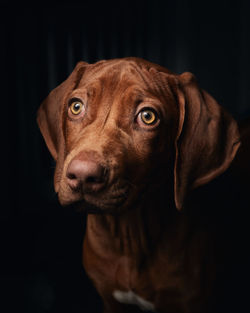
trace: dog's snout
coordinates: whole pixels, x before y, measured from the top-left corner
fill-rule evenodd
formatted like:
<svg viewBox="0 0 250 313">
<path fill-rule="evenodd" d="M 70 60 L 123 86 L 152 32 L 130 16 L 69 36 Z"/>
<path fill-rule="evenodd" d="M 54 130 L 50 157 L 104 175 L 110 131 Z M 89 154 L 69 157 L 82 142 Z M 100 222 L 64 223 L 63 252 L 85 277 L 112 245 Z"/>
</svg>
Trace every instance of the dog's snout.
<svg viewBox="0 0 250 313">
<path fill-rule="evenodd" d="M 77 191 L 81 190 L 86 193 L 92 192 L 96 192 L 100 190 L 105 186 L 107 171 L 103 166 L 96 162 L 91 160 L 87 160 L 73 159 L 68 166 L 67 173 L 66 172 L 67 180 L 68 184 L 72 190 Z"/>
</svg>

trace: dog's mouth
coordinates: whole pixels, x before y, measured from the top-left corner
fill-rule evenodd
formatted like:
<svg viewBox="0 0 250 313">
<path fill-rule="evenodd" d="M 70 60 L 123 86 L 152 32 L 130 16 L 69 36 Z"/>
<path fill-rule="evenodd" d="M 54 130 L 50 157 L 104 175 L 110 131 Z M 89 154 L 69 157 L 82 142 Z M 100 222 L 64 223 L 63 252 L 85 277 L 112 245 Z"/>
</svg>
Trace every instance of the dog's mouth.
<svg viewBox="0 0 250 313">
<path fill-rule="evenodd" d="M 87 207 L 91 207 L 92 206 L 99 209 L 99 210 L 106 211 L 111 211 L 115 209 L 120 208 L 129 200 L 129 196 L 130 194 L 128 185 L 126 186 L 122 186 L 113 190 L 109 190 L 109 191 L 98 194 L 90 193 L 83 193 L 83 198 L 87 205 Z"/>
<path fill-rule="evenodd" d="M 121 183 L 116 183 L 97 192 L 90 192 L 83 189 L 68 189 L 68 187 L 66 191 L 59 191 L 58 195 L 60 203 L 63 205 L 70 205 L 76 203 L 78 208 L 79 209 L 87 212 L 88 213 L 113 213 L 118 210 L 128 205 L 131 201 L 133 189 L 129 183 L 123 182 L 119 182 Z"/>
</svg>

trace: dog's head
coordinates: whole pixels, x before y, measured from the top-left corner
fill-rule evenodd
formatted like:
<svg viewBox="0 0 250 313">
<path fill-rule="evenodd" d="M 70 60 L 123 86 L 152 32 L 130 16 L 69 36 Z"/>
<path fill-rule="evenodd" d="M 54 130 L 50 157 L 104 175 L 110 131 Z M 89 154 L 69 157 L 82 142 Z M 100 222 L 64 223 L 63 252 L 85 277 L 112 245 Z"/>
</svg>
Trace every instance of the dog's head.
<svg viewBox="0 0 250 313">
<path fill-rule="evenodd" d="M 227 112 L 207 93 L 199 88 L 192 74 L 188 73 L 177 75 L 158 65 L 136 58 L 126 58 L 103 61 L 93 64 L 79 62 L 68 79 L 51 92 L 39 108 L 38 115 L 38 124 L 48 147 L 56 162 L 54 185 L 60 201 L 63 205 L 82 200 L 102 210 L 113 210 L 130 205 L 143 195 L 146 200 L 147 191 L 155 189 L 163 191 L 162 197 L 172 190 L 177 209 L 182 208 L 186 195 L 190 190 L 208 182 L 226 170 L 233 159 L 240 144 L 237 124 Z"/>
</svg>

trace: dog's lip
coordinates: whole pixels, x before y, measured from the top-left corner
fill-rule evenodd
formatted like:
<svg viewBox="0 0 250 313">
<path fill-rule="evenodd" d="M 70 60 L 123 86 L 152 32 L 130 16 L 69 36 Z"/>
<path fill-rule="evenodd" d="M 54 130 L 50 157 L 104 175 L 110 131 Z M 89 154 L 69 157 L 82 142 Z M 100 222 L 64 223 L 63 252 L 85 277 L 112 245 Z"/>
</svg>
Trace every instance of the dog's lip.
<svg viewBox="0 0 250 313">
<path fill-rule="evenodd" d="M 110 193 L 108 192 L 103 192 L 101 196 L 101 194 L 96 195 L 92 193 L 90 194 L 86 193 L 85 195 L 83 192 L 83 197 L 86 202 L 92 204 L 98 204 L 97 206 L 104 209 L 114 207 L 112 208 L 118 207 L 124 204 L 125 203 L 129 196 L 129 188 L 124 186 L 124 187 L 118 189 Z"/>
<path fill-rule="evenodd" d="M 94 193 L 86 193 L 82 190 L 76 191 L 71 190 L 68 198 L 60 203 L 63 205 L 70 205 L 75 204 L 81 209 L 85 211 L 85 207 L 87 212 L 91 211 L 98 212 L 96 211 L 102 212 L 106 212 L 114 210 L 123 206 L 127 201 L 130 196 L 130 189 L 129 185 L 125 183 L 117 183 L 112 185 L 108 187 L 110 188 L 106 188 L 100 192 Z"/>
</svg>

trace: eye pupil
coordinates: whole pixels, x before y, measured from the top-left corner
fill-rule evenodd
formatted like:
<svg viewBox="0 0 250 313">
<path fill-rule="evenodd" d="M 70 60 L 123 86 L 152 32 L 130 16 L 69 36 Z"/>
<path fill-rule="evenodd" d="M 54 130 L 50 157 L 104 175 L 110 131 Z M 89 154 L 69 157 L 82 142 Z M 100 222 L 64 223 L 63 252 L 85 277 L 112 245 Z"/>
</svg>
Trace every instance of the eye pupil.
<svg viewBox="0 0 250 313">
<path fill-rule="evenodd" d="M 141 112 L 141 119 L 143 123 L 147 125 L 151 125 L 155 123 L 157 119 L 156 113 L 150 110 L 145 110 Z"/>
<path fill-rule="evenodd" d="M 75 103 L 74 106 L 74 110 L 77 111 L 80 109 L 80 103 Z"/>
<path fill-rule="evenodd" d="M 152 112 L 146 111 L 142 113 L 144 114 L 143 115 L 144 119 L 150 121 L 152 118 L 152 114 L 153 116 Z"/>
<path fill-rule="evenodd" d="M 81 102 L 77 101 L 75 102 L 74 102 L 70 105 L 70 109 L 71 113 L 75 115 L 79 115 L 82 112 L 83 108 L 83 104 Z"/>
</svg>

